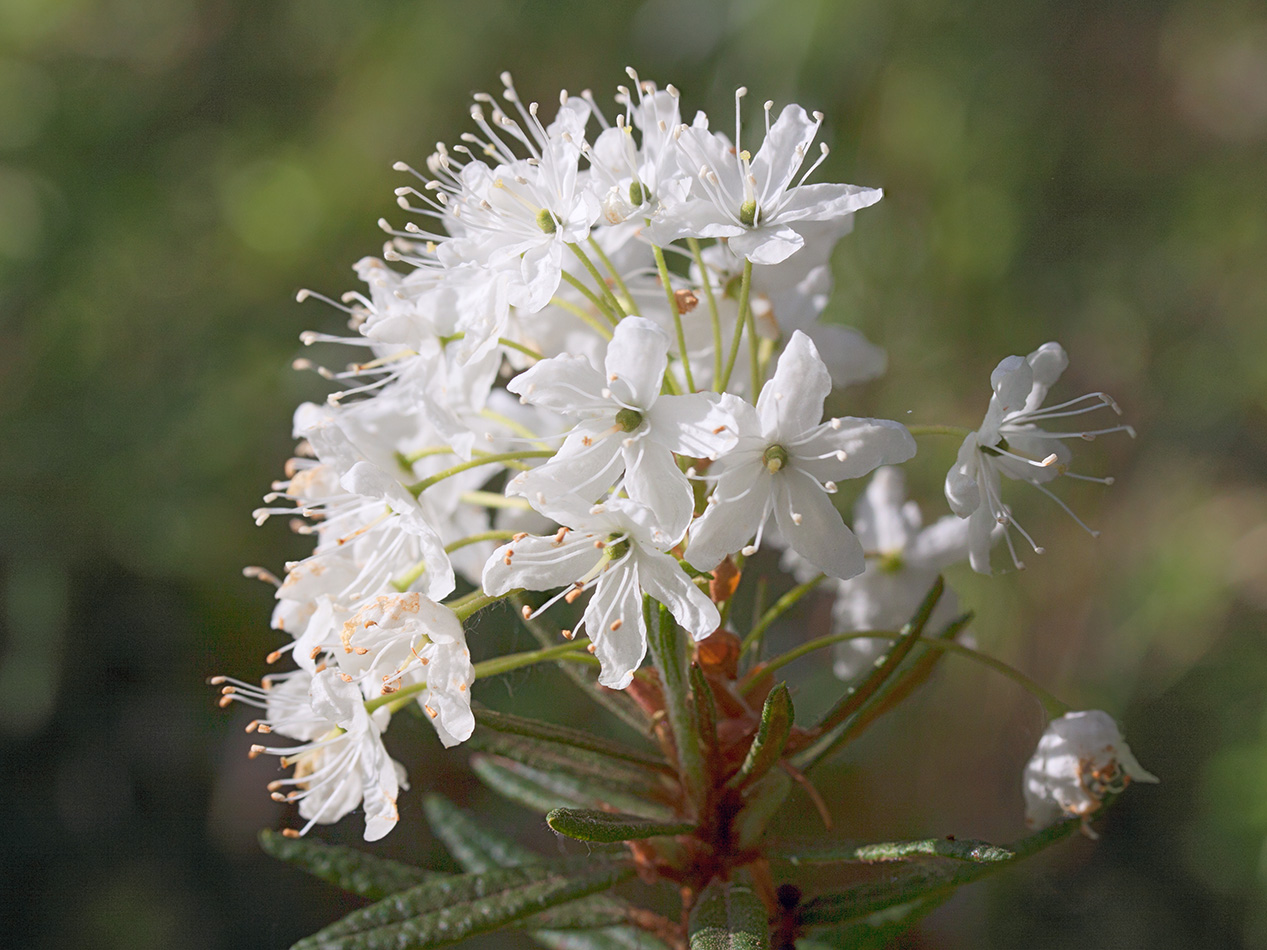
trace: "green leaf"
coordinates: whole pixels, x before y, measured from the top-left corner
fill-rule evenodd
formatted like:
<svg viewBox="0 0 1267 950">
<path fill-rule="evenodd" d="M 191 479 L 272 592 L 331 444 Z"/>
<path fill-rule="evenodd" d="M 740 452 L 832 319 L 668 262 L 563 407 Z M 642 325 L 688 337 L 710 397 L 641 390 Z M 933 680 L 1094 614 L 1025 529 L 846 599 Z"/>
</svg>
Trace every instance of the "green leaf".
<svg viewBox="0 0 1267 950">
<path fill-rule="evenodd" d="M 663 950 L 663 945 L 645 932 L 624 924 L 629 918 L 631 907 L 624 900 L 603 894 L 596 894 L 523 919 L 518 925 L 530 930 L 534 939 L 555 950 L 623 950 L 627 948 L 643 948 L 647 950 Z M 544 860 L 542 856 L 494 832 L 439 794 L 431 794 L 424 799 L 424 810 L 432 829 L 467 872 L 479 872 L 493 868 L 538 863 Z M 575 933 L 576 928 L 603 928 L 587 934 Z"/>
<path fill-rule="evenodd" d="M 566 836 L 579 840 L 600 843 L 612 843 L 656 837 L 684 835 L 694 831 L 695 825 L 690 822 L 663 822 L 634 815 L 565 807 L 553 809 L 545 818 L 551 829 Z"/>
<path fill-rule="evenodd" d="M 814 938 L 797 942 L 798 950 L 884 950 L 893 945 L 893 941 L 905 933 L 921 919 L 945 902 L 951 896 L 947 894 L 902 904 L 875 913 L 837 929 L 815 933 Z"/>
<path fill-rule="evenodd" d="M 979 840 L 937 838 L 861 845 L 845 842 L 825 842 L 818 840 L 803 842 L 781 842 L 772 847 L 771 856 L 782 859 L 794 865 L 802 865 L 847 862 L 871 863 L 900 861 L 915 857 L 935 856 L 986 864 L 1010 860 L 1017 855 L 1011 850 Z"/>
<path fill-rule="evenodd" d="M 494 731 L 572 746 L 611 759 L 617 759 L 646 768 L 672 775 L 673 768 L 661 758 L 652 753 L 643 752 L 583 731 L 480 707 L 477 711 L 478 722 L 483 726 Z"/>
<path fill-rule="evenodd" d="M 1077 819 L 1064 821 L 1020 840 L 1005 850 L 1010 853 L 1005 858 L 992 851 L 986 860 L 919 861 L 901 865 L 894 872 L 879 880 L 866 882 L 837 893 L 819 896 L 802 905 L 799 914 L 800 923 L 807 927 L 855 921 L 898 905 L 948 896 L 958 888 L 1011 865 L 1067 837 L 1081 825 Z"/>
<path fill-rule="evenodd" d="M 734 830 L 737 847 L 742 850 L 757 847 L 769 823 L 785 801 L 792 788 L 792 781 L 785 769 L 777 768 L 767 772 L 765 776 L 749 786 L 743 793 L 744 805 L 734 820 Z"/>
<path fill-rule="evenodd" d="M 700 740 L 706 759 L 710 762 L 715 762 L 719 753 L 719 744 L 717 730 L 717 714 L 715 698 L 712 689 L 699 665 L 693 663 L 690 667 L 690 679 Z"/>
<path fill-rule="evenodd" d="M 432 830 L 466 872 L 477 872 L 499 867 L 508 867 L 542 862 L 543 857 L 535 852 L 491 831 L 485 823 L 477 821 L 467 812 L 454 804 L 442 795 L 432 793 L 425 796 L 423 802 L 424 812 Z"/>
<path fill-rule="evenodd" d="M 741 788 L 762 777 L 779 761 L 791 732 L 794 712 L 786 683 L 780 683 L 772 689 L 765 702 L 757 732 L 740 769 L 728 784 L 734 788 Z"/>
<path fill-rule="evenodd" d="M 344 916 L 342 920 L 295 944 L 292 950 L 419 950 L 451 944 L 475 934 L 488 933 L 562 903 L 611 887 L 633 874 L 632 865 L 589 856 L 470 874 L 449 876 L 427 882 Z"/>
<path fill-rule="evenodd" d="M 770 946 L 767 910 L 764 905 L 750 887 L 739 883 L 719 881 L 715 879 L 701 893 L 689 916 L 689 950 L 769 950 Z"/>
<path fill-rule="evenodd" d="M 599 782 L 541 770 L 514 761 L 479 754 L 470 757 L 471 768 L 490 788 L 512 801 L 544 814 L 560 807 L 600 808 L 607 807 L 630 812 L 641 812 L 649 817 L 666 821 L 676 820 L 675 814 L 669 807 Z"/>
<path fill-rule="evenodd" d="M 597 781 L 667 804 L 674 799 L 673 789 L 676 785 L 671 772 L 664 773 L 621 761 L 609 759 L 596 753 L 566 745 L 529 738 L 519 735 L 495 732 L 478 726 L 468 741 L 471 748 L 512 760 L 548 773 L 567 773 L 581 780 Z"/>
<path fill-rule="evenodd" d="M 267 854 L 292 864 L 317 877 L 353 894 L 377 900 L 442 875 L 392 860 L 382 858 L 344 846 L 329 845 L 313 839 L 287 837 L 270 830 L 263 830 L 259 836 L 260 845 Z"/>
</svg>

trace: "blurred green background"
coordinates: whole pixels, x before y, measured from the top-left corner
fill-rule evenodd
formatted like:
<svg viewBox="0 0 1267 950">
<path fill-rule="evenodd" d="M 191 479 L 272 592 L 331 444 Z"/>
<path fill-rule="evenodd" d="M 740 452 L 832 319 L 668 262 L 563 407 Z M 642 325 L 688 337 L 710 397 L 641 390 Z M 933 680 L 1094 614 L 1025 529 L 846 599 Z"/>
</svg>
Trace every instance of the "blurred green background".
<svg viewBox="0 0 1267 950">
<path fill-rule="evenodd" d="M 324 392 L 319 379 L 289 370 L 303 328 L 338 329 L 336 312 L 291 301 L 300 286 L 336 294 L 355 285 L 350 263 L 381 246 L 380 215 L 400 223 L 393 160 L 417 162 L 467 129 L 468 98 L 510 68 L 525 98 L 591 88 L 604 104 L 630 64 L 728 127 L 733 87 L 748 85 L 753 116 L 765 98 L 824 110 L 833 153 L 817 177 L 886 188 L 835 256 L 838 289 L 829 313 L 889 348 L 890 376 L 841 399 L 849 413 L 976 426 L 996 361 L 1058 338 L 1072 355 L 1060 398 L 1102 388 L 1114 394 L 1141 435 L 1080 446 L 1081 471 L 1118 476 L 1114 488 L 1067 483 L 1062 495 L 1104 535 L 1095 542 L 1036 492 L 1010 492 L 1022 521 L 1050 552 L 1019 575 L 950 578 L 977 615 L 976 639 L 1080 707 L 1104 707 L 1121 720 L 1139 758 L 1163 784 L 1133 789 L 1101 824 L 1101 842 L 1074 841 L 1017 873 L 960 893 L 903 946 L 962 948 L 1267 947 L 1267 66 L 1267 9 L 1257 2 L 1015 2 L 1011 0 L 656 0 L 598 3 L 191 0 L 0 0 L 0 730 L 3 734 L 0 943 L 30 948 L 273 948 L 312 931 L 347 907 L 331 891 L 259 856 L 253 834 L 285 817 L 263 792 L 276 763 L 246 761 L 245 711 L 219 712 L 204 677 L 221 671 L 256 678 L 277 637 L 267 626 L 271 590 L 239 575 L 245 563 L 278 568 L 305 548 L 279 524 L 256 530 L 248 515 L 288 455 L 292 407 Z M 874 729 L 833 775 L 840 833 L 865 839 L 948 833 L 1007 840 L 1021 832 L 1020 770 L 1043 726 L 1037 706 L 1008 682 L 952 659 L 906 709 Z M 494 803 L 424 729 L 393 740 L 416 788 L 383 852 L 443 862 L 421 819 L 418 790 L 443 787 L 522 839 L 554 847 L 536 819 Z M 929 519 L 945 512 L 939 486 L 956 446 L 929 439 L 908 470 Z M 550 672 L 520 674 L 479 688 L 484 701 L 523 709 L 555 699 Z M 807 696 L 826 674 L 792 667 Z M 355 842 L 359 817 L 321 835 Z M 796 623 L 823 622 L 821 602 L 797 614 Z"/>
</svg>

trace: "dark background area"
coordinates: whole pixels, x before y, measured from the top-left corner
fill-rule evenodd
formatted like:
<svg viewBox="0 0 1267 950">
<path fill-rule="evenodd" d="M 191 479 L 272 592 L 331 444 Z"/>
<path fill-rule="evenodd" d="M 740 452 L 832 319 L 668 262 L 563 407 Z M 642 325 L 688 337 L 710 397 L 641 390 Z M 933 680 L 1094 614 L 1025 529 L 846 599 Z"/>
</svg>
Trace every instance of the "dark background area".
<svg viewBox="0 0 1267 950">
<path fill-rule="evenodd" d="M 437 140 L 457 141 L 474 90 L 497 91 L 503 68 L 549 112 L 559 89 L 591 88 L 605 105 L 630 64 L 729 128 L 734 86 L 748 85 L 751 119 L 767 98 L 825 111 L 832 154 L 816 177 L 886 188 L 834 257 L 838 288 L 828 313 L 889 349 L 890 375 L 839 397 L 841 412 L 976 426 L 997 360 L 1058 338 L 1073 361 L 1055 396 L 1110 391 L 1140 434 L 1078 446 L 1080 471 L 1118 476 L 1114 487 L 1066 483 L 1062 496 L 1104 535 L 1094 541 L 1038 493 L 1009 486 L 1019 517 L 1049 551 L 1023 572 L 988 578 L 952 573 L 981 646 L 1024 669 L 1076 707 L 1109 709 L 1161 786 L 1132 788 L 1101 825 L 1102 841 L 1075 840 L 1017 872 L 971 888 L 930 918 L 908 945 L 946 948 L 1229 947 L 1267 945 L 1267 452 L 1267 10 L 1254 2 L 1041 2 L 926 0 L 655 0 L 603 3 L 179 0 L 1 0 L 0 7 L 0 757 L 0 944 L 36 948 L 276 948 L 314 930 L 345 907 L 333 891 L 261 856 L 253 836 L 287 817 L 264 793 L 277 763 L 246 760 L 245 711 L 219 711 L 205 677 L 220 672 L 258 678 L 278 636 L 267 628 L 271 590 L 240 575 L 243 564 L 280 565 L 306 551 L 279 523 L 257 530 L 248 515 L 289 454 L 292 408 L 325 392 L 319 378 L 289 370 L 301 329 L 339 329 L 337 312 L 291 301 L 300 286 L 336 295 L 355 286 L 350 264 L 381 247 L 380 215 L 401 224 L 392 161 L 422 162 Z M 1021 832 L 1020 770 L 1043 726 L 1037 705 L 1006 680 L 954 659 L 907 707 L 871 732 L 830 775 L 840 833 L 867 840 L 946 833 L 1008 841 Z M 421 817 L 420 790 L 441 788 L 524 841 L 556 847 L 537 819 L 495 802 L 426 730 L 405 722 L 389 741 L 416 789 L 402 798 L 404 822 L 377 850 L 448 868 Z M 488 703 L 585 722 L 589 706 L 560 706 L 552 671 L 528 671 L 476 687 Z M 908 477 L 930 520 L 945 512 L 939 486 L 957 446 L 925 439 Z M 488 623 L 471 635 L 477 658 L 525 644 Z M 807 705 L 826 688 L 826 663 L 789 668 Z M 824 620 L 825 604 L 809 603 L 780 636 Z M 359 817 L 318 834 L 356 842 Z"/>
</svg>

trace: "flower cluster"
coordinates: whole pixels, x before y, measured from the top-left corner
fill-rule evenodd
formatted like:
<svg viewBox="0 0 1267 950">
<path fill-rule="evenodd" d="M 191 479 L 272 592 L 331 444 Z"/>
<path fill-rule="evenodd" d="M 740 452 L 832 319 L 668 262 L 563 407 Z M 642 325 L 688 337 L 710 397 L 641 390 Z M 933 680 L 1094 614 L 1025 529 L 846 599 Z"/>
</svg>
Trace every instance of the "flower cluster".
<svg viewBox="0 0 1267 950">
<path fill-rule="evenodd" d="M 284 736 L 298 745 L 256 745 L 296 769 L 273 789 L 313 825 L 364 807 L 367 839 L 390 830 L 405 770 L 383 750 L 382 733 L 394 711 L 416 703 L 449 746 L 471 736 L 473 668 L 461 623 L 475 608 L 523 590 L 555 592 L 525 617 L 588 596 L 580 623 L 564 637 L 586 636 L 606 687 L 628 686 L 647 652 L 646 600 L 657 602 L 697 641 L 723 627 L 720 594 L 707 573 L 733 569 L 766 545 L 783 549 L 798 573 L 826 576 L 843 630 L 887 630 L 903 623 L 941 569 L 964 558 L 988 573 L 990 545 L 1019 527 L 1000 495 L 1000 475 L 1045 487 L 1069 464 L 1065 440 L 1104 432 L 1045 431 L 1040 424 L 1113 403 L 1099 394 L 1040 409 L 1066 358 L 1056 343 L 998 365 L 985 422 L 967 437 L 945 487 L 954 514 L 924 529 L 896 468 L 917 451 L 912 432 L 894 420 L 823 416 L 832 389 L 876 377 L 885 369 L 885 354 L 852 330 L 820 322 L 831 284 L 829 256 L 857 213 L 881 199 L 878 188 L 807 182 L 829 152 L 815 143 L 824 117 L 795 105 L 764 108 L 763 136 L 754 153 L 744 143 L 739 90 L 733 138 L 713 129 L 703 112 L 684 123 L 676 89 L 639 80 L 633 73 L 610 119 L 589 95 L 563 96 L 551 122 L 521 99 L 507 76 L 501 96 L 476 95 L 470 131 L 454 147 L 441 146 L 396 194 L 410 221 L 390 234 L 381 256 L 355 265 L 364 288 L 342 297 L 349 335 L 305 334 L 304 343 L 349 343 L 366 351 L 343 372 L 321 371 L 344 386 L 323 405 L 302 405 L 294 417 L 298 450 L 256 520 L 284 514 L 317 544 L 279 580 L 273 626 L 291 639 L 271 659 L 290 653 L 297 668 L 256 687 L 225 679 L 225 696 L 265 710 L 251 728 Z M 832 500 L 840 484 L 872 474 L 850 528 Z M 860 668 L 841 655 L 842 676 Z"/>
</svg>

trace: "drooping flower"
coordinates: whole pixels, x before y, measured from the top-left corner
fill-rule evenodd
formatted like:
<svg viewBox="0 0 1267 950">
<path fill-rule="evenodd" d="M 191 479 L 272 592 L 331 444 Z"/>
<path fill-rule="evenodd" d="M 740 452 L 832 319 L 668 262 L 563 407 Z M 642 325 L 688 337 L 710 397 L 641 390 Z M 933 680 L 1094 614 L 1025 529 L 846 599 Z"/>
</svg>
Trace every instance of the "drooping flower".
<svg viewBox="0 0 1267 950">
<path fill-rule="evenodd" d="M 1155 783 L 1160 780 L 1143 768 L 1135 758 L 1112 717 L 1102 710 L 1070 712 L 1049 723 L 1024 771 L 1023 790 L 1026 803 L 1026 824 L 1033 829 L 1046 827 L 1063 817 L 1079 817 L 1085 823 L 1099 808 L 1106 794 L 1120 791 L 1133 781 Z"/>
<path fill-rule="evenodd" d="M 1012 516 L 1011 509 L 1001 500 L 1000 475 L 1028 482 L 1053 500 L 1093 536 L 1098 533 L 1087 527 L 1045 484 L 1061 475 L 1112 485 L 1112 479 L 1078 475 L 1067 470 L 1072 453 L 1063 440 L 1078 438 L 1089 441 L 1102 434 L 1124 431 L 1133 436 L 1135 431 L 1128 425 L 1118 424 L 1097 429 L 1048 431 L 1040 427 L 1041 423 L 1073 417 L 1107 407 L 1120 416 L 1121 410 L 1106 393 L 1090 393 L 1047 408 L 1041 408 L 1048 391 L 1069 364 L 1061 345 L 1049 341 L 1027 357 L 1009 356 L 1000 362 L 990 377 L 993 391 L 981 428 L 967 436 L 945 481 L 945 493 L 951 510 L 969 521 L 971 567 L 981 573 L 990 573 L 991 535 L 997 524 L 1005 527 L 1003 534 L 1017 569 L 1024 568 L 1007 529 L 1015 528 L 1036 553 L 1044 552 Z"/>
<path fill-rule="evenodd" d="M 295 835 L 306 834 L 314 824 L 331 824 L 361 805 L 365 814 L 365 841 L 377 840 L 392 830 L 399 819 L 396 802 L 399 789 L 408 788 L 404 768 L 389 757 L 380 738 L 389 716 L 384 708 L 372 715 L 365 709 L 362 693 L 347 675 L 329 667 L 313 674 L 301 669 L 266 682 L 263 689 L 218 676 L 212 683 L 229 683 L 223 690 L 226 698 L 266 709 L 265 716 L 251 724 L 250 730 L 266 735 L 275 734 L 300 741 L 300 745 L 282 746 L 261 743 L 252 746 L 250 755 L 270 754 L 281 756 L 284 766 L 295 766 L 293 776 L 271 782 L 268 787 L 274 800 L 299 804 L 299 814 L 307 823 Z"/>
<path fill-rule="evenodd" d="M 508 485 L 508 492 L 526 497 L 538 510 L 571 493 L 588 503 L 603 496 L 619 480 L 628 497 L 653 511 L 662 530 L 675 540 L 685 531 L 693 512 L 693 496 L 689 481 L 678 465 L 674 452 L 693 458 L 715 458 L 735 443 L 734 420 L 727 401 L 713 394 L 661 395 L 670 341 L 668 334 L 646 318 L 634 316 L 620 320 L 609 343 L 602 374 L 584 358 L 565 355 L 541 361 L 511 381 L 508 388 L 527 402 L 580 419 L 555 455 L 544 465 L 516 476 Z"/>
<path fill-rule="evenodd" d="M 643 593 L 667 607 L 680 625 L 698 640 L 714 632 L 721 622 L 717 608 L 692 581 L 673 556 L 665 553 L 676 540 L 661 530 L 653 512 L 629 499 L 613 498 L 588 510 L 553 506 L 544 512 L 563 526 L 554 536 L 522 535 L 496 550 L 485 566 L 482 588 L 493 597 L 517 588 L 540 590 L 565 589 L 536 612 L 540 612 L 562 597 L 570 603 L 588 589 L 594 590 L 575 632 L 589 635 L 602 666 L 598 682 L 612 689 L 627 687 L 647 650 L 647 633 L 642 604 Z"/>
<path fill-rule="evenodd" d="M 706 510 L 694 525 L 684 557 L 697 568 L 709 570 L 727 556 L 741 550 L 748 555 L 760 547 L 762 528 L 773 513 L 783 541 L 820 571 L 841 579 L 861 573 L 865 565 L 863 547 L 829 500 L 838 481 L 865 475 L 880 465 L 904 462 L 915 454 L 915 442 L 905 427 L 895 421 L 837 417 L 822 423 L 823 404 L 832 387 L 829 374 L 810 338 L 797 330 L 780 357 L 775 374 L 764 386 L 755 407 L 737 401 L 736 418 L 739 436 L 736 446 L 710 468 L 708 477 L 717 479 Z"/>
</svg>

